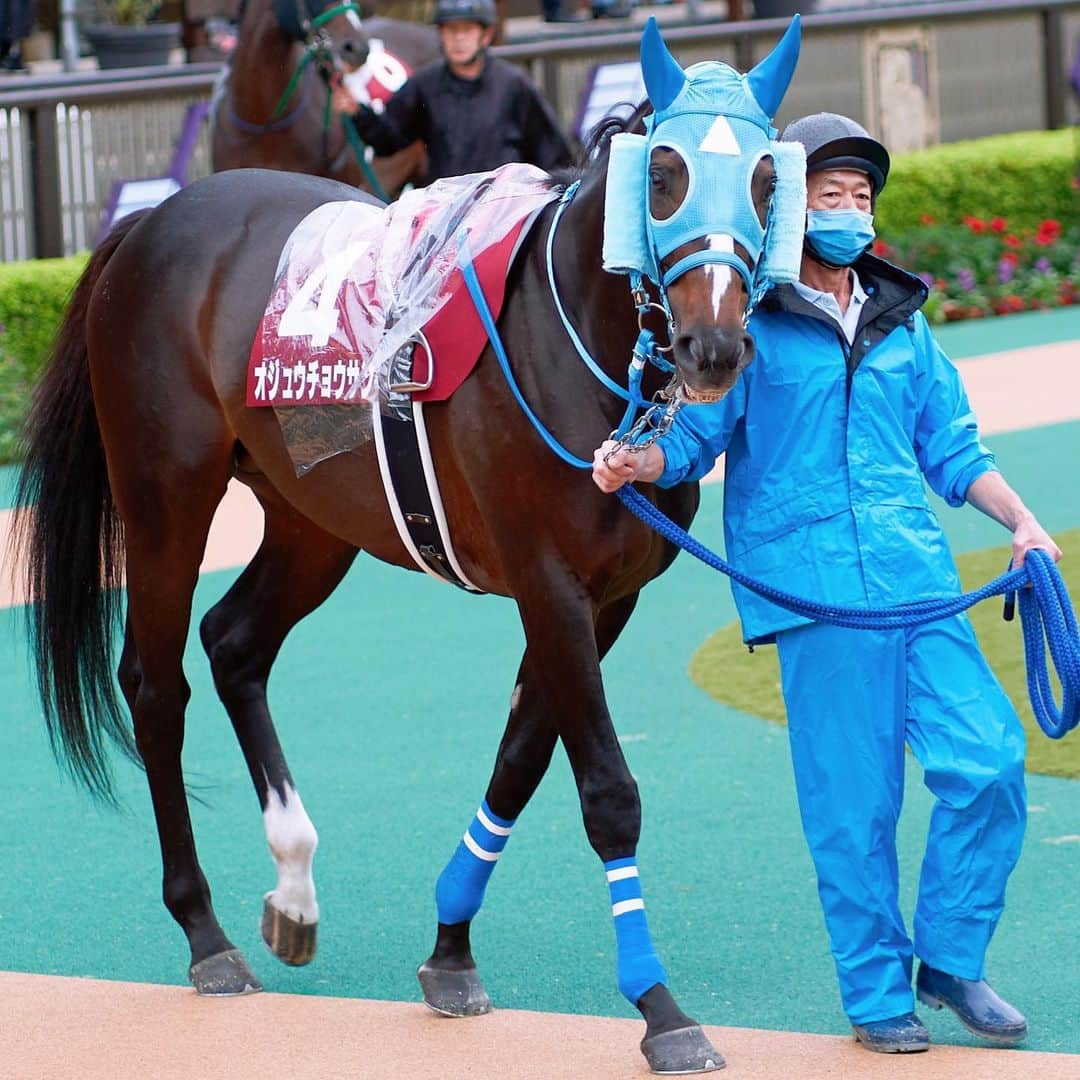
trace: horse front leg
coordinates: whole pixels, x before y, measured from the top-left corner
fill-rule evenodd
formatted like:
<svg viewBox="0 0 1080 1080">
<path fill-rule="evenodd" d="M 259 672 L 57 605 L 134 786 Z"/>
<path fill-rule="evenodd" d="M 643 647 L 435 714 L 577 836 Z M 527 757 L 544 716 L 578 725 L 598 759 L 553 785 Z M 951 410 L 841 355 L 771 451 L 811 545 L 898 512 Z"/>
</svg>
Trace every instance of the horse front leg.
<svg viewBox="0 0 1080 1080">
<path fill-rule="evenodd" d="M 436 949 L 419 971 L 427 1005 L 450 1016 L 476 1015 L 491 1008 L 472 959 L 469 937 L 471 925 L 496 860 L 514 823 L 547 770 L 557 737 L 562 734 L 576 776 L 589 839 L 604 863 L 612 900 L 618 950 L 619 987 L 642 1013 L 647 1025 L 642 1050 L 656 1072 L 700 1072 L 722 1067 L 723 1060 L 696 1023 L 680 1010 L 666 986 L 666 976 L 650 940 L 635 857 L 640 828 L 640 808 L 636 786 L 623 758 L 603 698 L 598 664 L 622 631 L 636 603 L 636 592 L 607 606 L 592 620 L 592 611 L 573 584 L 567 584 L 579 633 L 570 633 L 562 611 L 552 612 L 549 599 L 537 601 L 539 627 L 532 633 L 523 602 L 519 601 L 529 643 L 515 689 L 509 718 L 485 801 L 464 838 L 440 879 L 440 892 L 462 880 L 473 882 L 469 906 L 456 912 L 441 907 Z M 505 832 L 490 832 L 490 810 L 498 814 Z M 599 716 L 591 738 L 585 716 Z M 487 859 L 475 849 L 488 845 Z M 556 724 L 551 717 L 564 717 L 564 723 Z M 574 679 L 564 685 L 564 675 Z"/>
<path fill-rule="evenodd" d="M 623 756 L 606 704 L 601 677 L 592 606 L 581 585 L 570 575 L 555 576 L 518 598 L 528 646 L 538 677 L 538 686 L 566 750 L 575 777 L 587 836 L 603 865 L 610 893 L 617 950 L 617 982 L 624 996 L 640 1010 L 647 1025 L 641 1048 L 652 1071 L 659 1073 L 690 1073 L 722 1069 L 725 1060 L 712 1046 L 699 1025 L 681 1010 L 667 987 L 667 975 L 652 943 L 635 853 L 640 833 L 640 803 L 637 786 Z"/>
<path fill-rule="evenodd" d="M 530 673 L 530 655 L 526 650 L 512 694 L 510 712 L 485 799 L 454 854 L 439 880 L 437 896 L 441 898 L 436 944 L 432 954 L 418 970 L 426 1005 L 448 1017 L 479 1015 L 490 1010 L 490 1002 L 477 973 L 470 942 L 471 923 L 479 909 L 486 885 L 517 817 L 523 811 L 549 767 L 557 736 L 536 687 L 536 676 Z M 595 634 L 598 653 L 601 659 L 618 638 L 638 600 L 636 592 L 607 605 L 597 616 Z M 486 855 L 474 849 L 486 844 Z"/>
<path fill-rule="evenodd" d="M 470 926 L 480 907 L 488 881 L 515 823 L 549 766 L 557 735 L 534 694 L 528 690 L 533 681 L 529 654 L 526 650 L 511 699 L 510 714 L 486 795 L 435 887 L 438 916 L 437 940 L 432 954 L 417 971 L 426 1004 L 440 1014 L 456 1017 L 481 1015 L 492 1008 L 479 976 L 471 951 Z"/>
</svg>

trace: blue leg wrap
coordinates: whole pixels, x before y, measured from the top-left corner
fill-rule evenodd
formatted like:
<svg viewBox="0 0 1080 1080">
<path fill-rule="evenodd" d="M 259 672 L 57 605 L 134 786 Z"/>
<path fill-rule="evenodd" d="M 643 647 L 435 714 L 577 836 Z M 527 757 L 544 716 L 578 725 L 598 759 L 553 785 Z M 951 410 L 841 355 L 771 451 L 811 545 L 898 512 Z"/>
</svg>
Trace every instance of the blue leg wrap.
<svg viewBox="0 0 1080 1080">
<path fill-rule="evenodd" d="M 484 800 L 449 862 L 439 877 L 436 887 L 436 899 L 439 923 L 450 925 L 471 921 L 481 906 L 486 886 L 498 859 L 507 842 L 515 820 L 505 820 L 494 814 Z"/>
<path fill-rule="evenodd" d="M 633 1005 L 656 984 L 667 985 L 667 974 L 653 947 L 645 913 L 639 876 L 635 857 L 630 857 L 604 862 L 611 897 L 617 949 L 617 981 L 620 990 Z"/>
</svg>

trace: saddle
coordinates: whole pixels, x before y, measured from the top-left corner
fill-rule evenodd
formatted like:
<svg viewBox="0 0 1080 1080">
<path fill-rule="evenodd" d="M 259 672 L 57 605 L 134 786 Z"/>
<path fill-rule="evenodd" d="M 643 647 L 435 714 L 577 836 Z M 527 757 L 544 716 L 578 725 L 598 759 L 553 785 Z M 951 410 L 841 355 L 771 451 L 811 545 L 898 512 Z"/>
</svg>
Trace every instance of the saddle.
<svg viewBox="0 0 1080 1080">
<path fill-rule="evenodd" d="M 546 174 L 528 165 L 507 165 L 492 173 L 452 178 L 408 194 L 386 208 L 351 201 L 321 206 L 299 224 L 282 250 L 273 291 L 249 355 L 247 406 L 275 407 L 298 474 L 326 458 L 374 438 L 388 504 L 403 543 L 421 570 L 471 591 L 481 591 L 467 579 L 453 551 L 427 436 L 423 406 L 449 398 L 470 374 L 488 342 L 460 268 L 462 246 L 467 245 L 487 303 L 497 318 L 504 299 L 507 276 L 516 254 L 541 209 L 559 196 Z M 295 413 L 313 408 L 316 415 L 297 420 Z M 363 406 L 359 416 L 345 406 Z"/>
</svg>

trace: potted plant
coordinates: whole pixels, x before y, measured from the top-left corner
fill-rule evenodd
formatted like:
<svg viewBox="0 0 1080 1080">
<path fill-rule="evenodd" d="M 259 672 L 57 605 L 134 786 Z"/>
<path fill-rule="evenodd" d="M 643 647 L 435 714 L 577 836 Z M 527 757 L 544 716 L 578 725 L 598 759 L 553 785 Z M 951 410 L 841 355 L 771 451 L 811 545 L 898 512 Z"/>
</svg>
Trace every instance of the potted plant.
<svg viewBox="0 0 1080 1080">
<path fill-rule="evenodd" d="M 171 52 L 180 42 L 180 25 L 173 22 L 160 23 L 153 21 L 162 6 L 163 0 L 98 0 L 97 8 L 100 20 L 86 28 L 85 33 L 96 54 L 100 69 L 110 69 L 162 65 L 168 63 Z"/>
</svg>

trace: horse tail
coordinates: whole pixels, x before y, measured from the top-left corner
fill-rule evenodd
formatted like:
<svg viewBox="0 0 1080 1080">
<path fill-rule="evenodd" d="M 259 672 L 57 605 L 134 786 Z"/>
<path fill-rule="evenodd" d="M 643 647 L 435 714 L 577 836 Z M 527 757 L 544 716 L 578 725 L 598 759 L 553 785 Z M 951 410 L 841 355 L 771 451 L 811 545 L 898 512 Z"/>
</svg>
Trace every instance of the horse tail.
<svg viewBox="0 0 1080 1080">
<path fill-rule="evenodd" d="M 113 673 L 113 635 L 120 621 L 123 562 L 123 528 L 112 497 L 91 385 L 86 342 L 86 323 L 91 294 L 106 265 L 142 214 L 125 217 L 96 248 L 72 295 L 44 374 L 36 387 L 23 433 L 25 457 L 17 485 L 12 547 L 27 600 L 25 617 L 46 725 L 55 756 L 90 792 L 106 801 L 115 802 L 106 751 L 112 742 L 133 760 L 141 763 L 132 733 L 119 701 Z"/>
</svg>

